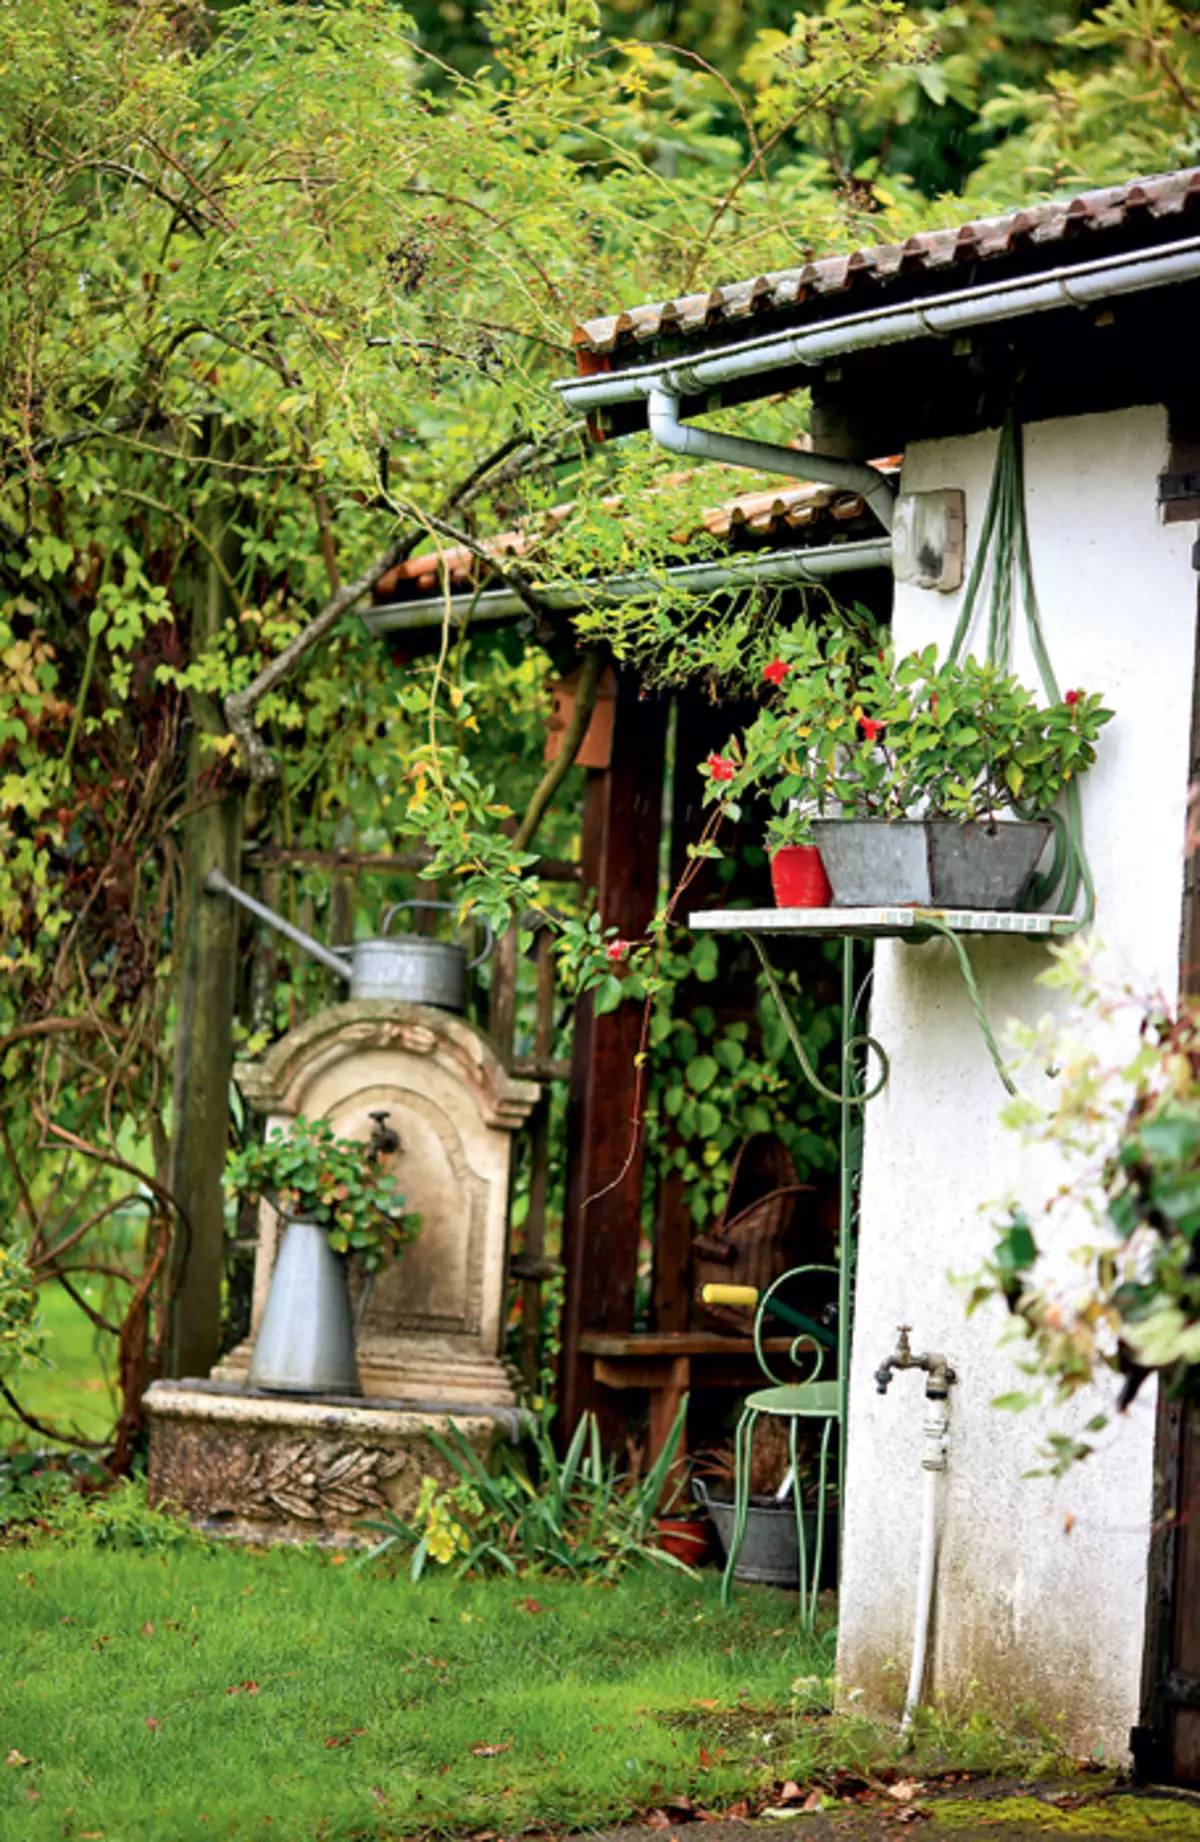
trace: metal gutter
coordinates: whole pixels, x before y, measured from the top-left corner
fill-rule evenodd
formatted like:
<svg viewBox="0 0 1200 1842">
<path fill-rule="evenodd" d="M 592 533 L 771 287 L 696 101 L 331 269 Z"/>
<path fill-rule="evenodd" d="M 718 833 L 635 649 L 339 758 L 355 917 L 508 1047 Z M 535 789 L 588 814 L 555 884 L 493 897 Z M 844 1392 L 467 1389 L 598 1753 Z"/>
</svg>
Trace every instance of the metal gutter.
<svg viewBox="0 0 1200 1842">
<path fill-rule="evenodd" d="M 951 337 L 972 329 L 1070 305 L 1083 309 L 1102 301 L 1164 285 L 1200 279 L 1200 236 L 1175 242 L 1149 255 L 1122 255 L 1056 268 L 1032 279 L 1017 279 L 958 290 L 918 303 L 902 303 L 845 315 L 811 326 L 698 353 L 697 357 L 662 361 L 617 372 L 558 380 L 555 385 L 568 407 L 581 412 L 664 393 L 677 397 L 699 396 L 724 383 L 795 364 L 814 365 L 851 352 L 929 337 Z"/>
<path fill-rule="evenodd" d="M 855 570 L 892 568 L 891 540 L 882 538 L 789 551 L 745 555 L 732 561 L 702 562 L 664 569 L 660 572 L 556 584 L 537 590 L 538 600 L 550 611 L 568 614 L 595 602 L 617 603 L 642 598 L 673 588 L 696 594 L 748 589 L 757 585 L 815 582 Z M 425 599 L 370 608 L 361 615 L 365 627 L 373 634 L 439 628 L 447 618 L 447 597 L 438 595 Z M 527 616 L 528 607 L 513 590 L 502 588 L 480 593 L 462 593 L 449 597 L 450 625 L 497 623 Z M 794 450 L 798 461 L 811 458 Z"/>
<path fill-rule="evenodd" d="M 655 388 L 648 398 L 648 423 L 653 440 L 669 451 L 698 460 L 707 460 L 839 486 L 862 495 L 887 532 L 892 528 L 896 485 L 873 466 L 737 436 L 732 436 L 682 423 L 680 397 Z"/>
</svg>

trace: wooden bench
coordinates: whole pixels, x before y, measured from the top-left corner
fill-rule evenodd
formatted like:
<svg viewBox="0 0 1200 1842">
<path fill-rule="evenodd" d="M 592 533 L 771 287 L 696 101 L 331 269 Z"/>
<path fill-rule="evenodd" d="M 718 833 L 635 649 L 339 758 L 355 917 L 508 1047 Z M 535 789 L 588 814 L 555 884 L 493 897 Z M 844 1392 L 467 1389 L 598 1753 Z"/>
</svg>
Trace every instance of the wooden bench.
<svg viewBox="0 0 1200 1842">
<path fill-rule="evenodd" d="M 642 1389 L 649 1394 L 648 1466 L 652 1465 L 664 1446 L 684 1395 L 696 1388 L 711 1386 L 749 1389 L 765 1383 L 752 1338 L 705 1331 L 653 1333 L 584 1332 L 579 1339 L 579 1349 L 590 1361 L 595 1383 L 616 1390 Z M 785 1356 L 797 1340 L 793 1336 L 764 1337 L 763 1350 L 769 1354 Z M 686 1431 L 679 1454 L 686 1452 Z"/>
</svg>

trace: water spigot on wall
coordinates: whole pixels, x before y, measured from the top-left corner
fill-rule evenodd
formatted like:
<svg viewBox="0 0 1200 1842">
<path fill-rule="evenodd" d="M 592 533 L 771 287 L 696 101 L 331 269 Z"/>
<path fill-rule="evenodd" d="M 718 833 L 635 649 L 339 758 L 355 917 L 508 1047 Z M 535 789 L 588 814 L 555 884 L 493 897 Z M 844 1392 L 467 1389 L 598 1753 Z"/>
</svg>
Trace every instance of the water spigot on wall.
<svg viewBox="0 0 1200 1842">
<path fill-rule="evenodd" d="M 913 1355 L 910 1340 L 911 1326 L 898 1326 L 897 1347 L 874 1374 L 877 1392 L 882 1395 L 887 1393 L 894 1371 L 916 1369 L 927 1373 L 926 1395 L 933 1399 L 946 1399 L 950 1385 L 958 1378 L 947 1357 L 938 1352 L 925 1352 Z"/>
<path fill-rule="evenodd" d="M 369 1116 L 374 1123 L 371 1135 L 367 1145 L 367 1157 L 369 1162 L 375 1163 L 401 1149 L 401 1140 L 396 1130 L 386 1123 L 390 1120 L 390 1112 L 386 1109 L 380 1109 L 372 1112 Z"/>
</svg>

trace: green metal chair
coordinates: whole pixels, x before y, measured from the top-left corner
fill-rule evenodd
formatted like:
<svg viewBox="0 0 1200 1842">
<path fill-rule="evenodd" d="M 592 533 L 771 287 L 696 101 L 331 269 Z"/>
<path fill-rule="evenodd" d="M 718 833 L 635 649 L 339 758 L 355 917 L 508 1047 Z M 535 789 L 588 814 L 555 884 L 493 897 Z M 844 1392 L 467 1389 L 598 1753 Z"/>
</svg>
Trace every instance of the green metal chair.
<svg viewBox="0 0 1200 1842">
<path fill-rule="evenodd" d="M 702 1290 L 705 1304 L 757 1305 L 753 1337 L 757 1362 L 771 1386 L 754 1391 L 745 1402 L 735 1435 L 734 1521 L 722 1586 L 722 1604 L 729 1605 L 734 1573 L 746 1531 L 754 1434 L 761 1415 L 773 1416 L 788 1421 L 791 1491 L 797 1530 L 800 1611 L 806 1630 L 814 1625 L 823 1556 L 828 1504 L 830 1449 L 834 1427 L 840 1427 L 843 1413 L 842 1383 L 837 1374 L 821 1375 L 829 1357 L 837 1369 L 840 1335 L 776 1296 L 782 1289 L 811 1274 L 830 1274 L 840 1280 L 840 1268 L 825 1264 L 810 1264 L 791 1269 L 774 1281 L 764 1294 L 745 1286 L 709 1285 Z M 817 1488 L 811 1561 L 798 1463 L 798 1434 L 801 1421 L 821 1421 Z M 763 1322 L 769 1316 L 798 1331 L 787 1357 L 794 1370 L 810 1365 L 803 1378 L 786 1381 L 776 1374 L 763 1347 Z"/>
</svg>

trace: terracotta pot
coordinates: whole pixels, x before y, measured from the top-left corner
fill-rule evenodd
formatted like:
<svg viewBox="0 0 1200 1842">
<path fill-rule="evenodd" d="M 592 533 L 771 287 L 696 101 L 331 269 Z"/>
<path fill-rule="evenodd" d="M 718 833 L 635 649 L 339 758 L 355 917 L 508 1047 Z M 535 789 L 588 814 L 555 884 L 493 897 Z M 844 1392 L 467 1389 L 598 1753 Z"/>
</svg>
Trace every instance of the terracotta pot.
<svg viewBox="0 0 1200 1842">
<path fill-rule="evenodd" d="M 700 1567 L 708 1558 L 710 1539 L 710 1524 L 706 1518 L 669 1518 L 661 1517 L 656 1520 L 658 1546 L 665 1552 L 693 1567 Z"/>
<path fill-rule="evenodd" d="M 818 908 L 830 906 L 833 900 L 831 886 L 816 845 L 781 847 L 770 859 L 771 878 L 777 906 L 781 908 Z"/>
</svg>

